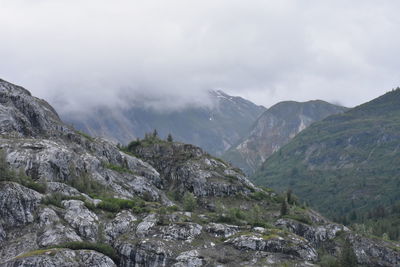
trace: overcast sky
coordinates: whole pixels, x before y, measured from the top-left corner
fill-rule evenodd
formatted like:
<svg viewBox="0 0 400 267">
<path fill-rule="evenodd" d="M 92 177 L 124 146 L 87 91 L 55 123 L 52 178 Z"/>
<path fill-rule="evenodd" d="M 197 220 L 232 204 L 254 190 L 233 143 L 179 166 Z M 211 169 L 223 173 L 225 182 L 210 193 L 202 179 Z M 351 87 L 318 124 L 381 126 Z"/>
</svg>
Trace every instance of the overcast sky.
<svg viewBox="0 0 400 267">
<path fill-rule="evenodd" d="M 210 89 L 221 89 L 229 93 L 242 96 L 267 107 L 279 101 L 321 99 L 349 106 L 353 106 L 374 98 L 400 84 L 400 0 L 345 0 L 314 0 L 140 0 L 0 0 L 0 77 L 25 87 L 35 95 L 46 99 L 61 111 L 89 108 L 98 104 L 123 105 L 140 102 L 158 106 L 175 107 L 205 102 L 205 92 Z"/>
</svg>

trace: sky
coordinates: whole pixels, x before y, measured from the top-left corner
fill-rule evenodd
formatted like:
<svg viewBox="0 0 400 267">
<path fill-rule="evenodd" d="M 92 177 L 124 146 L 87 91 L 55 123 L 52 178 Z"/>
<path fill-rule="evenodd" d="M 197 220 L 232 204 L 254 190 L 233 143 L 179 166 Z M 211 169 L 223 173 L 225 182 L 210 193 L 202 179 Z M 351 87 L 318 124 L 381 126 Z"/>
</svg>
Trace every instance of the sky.
<svg viewBox="0 0 400 267">
<path fill-rule="evenodd" d="M 98 105 L 125 107 L 132 105 L 144 105 L 161 109 L 177 109 L 188 106 L 210 104 L 206 93 L 212 89 L 220 89 L 230 94 L 240 96 L 267 107 L 284 100 L 305 101 L 319 99 L 351 107 L 370 100 L 400 85 L 400 0 L 355 0 L 351 1 L 333 0 L 320 1 L 316 0 L 150 0 L 143 1 L 131 0 L 0 0 L 0 78 L 27 88 L 36 96 L 46 99 L 61 112 L 86 111 Z"/>
</svg>

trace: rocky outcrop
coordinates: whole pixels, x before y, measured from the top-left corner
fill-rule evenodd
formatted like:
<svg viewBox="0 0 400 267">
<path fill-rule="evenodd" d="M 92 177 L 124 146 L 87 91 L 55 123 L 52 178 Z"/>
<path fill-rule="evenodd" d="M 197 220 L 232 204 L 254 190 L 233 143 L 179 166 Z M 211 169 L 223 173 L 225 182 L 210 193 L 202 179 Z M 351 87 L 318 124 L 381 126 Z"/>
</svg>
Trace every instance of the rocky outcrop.
<svg viewBox="0 0 400 267">
<path fill-rule="evenodd" d="M 42 195 L 33 190 L 27 188 L 20 185 L 16 183 L 8 182 L 0 182 L 0 225 L 5 228 L 15 227 L 24 225 L 30 223 L 34 222 L 34 211 L 38 206 L 42 197 Z"/>
<path fill-rule="evenodd" d="M 304 260 L 313 261 L 317 261 L 318 255 L 314 247 L 310 243 L 303 239 L 297 236 L 293 235 L 288 236 L 284 238 L 279 236 L 270 236 L 248 235 L 241 235 L 241 236 L 227 240 L 226 242 L 231 244 L 235 247 L 240 250 L 245 250 L 262 251 L 278 253 L 282 253 L 294 256 Z"/>
<path fill-rule="evenodd" d="M 187 251 L 180 254 L 176 259 L 178 262 L 173 265 L 173 267 L 196 267 L 203 266 L 205 262 L 203 258 L 199 253 L 197 250 L 190 250 L 192 251 Z"/>
<path fill-rule="evenodd" d="M 136 229 L 136 235 L 139 237 L 144 237 L 148 235 L 149 234 L 149 230 L 157 224 L 158 220 L 158 216 L 155 214 L 151 214 L 149 215 L 143 219 L 143 221 L 139 224 L 138 225 Z"/>
<path fill-rule="evenodd" d="M 78 250 L 76 251 L 64 249 L 52 249 L 48 250 L 42 250 L 34 251 L 28 254 L 19 257 L 13 260 L 6 262 L 1 266 L 8 267 L 13 267 L 18 266 L 23 267 L 38 266 L 55 267 L 64 266 L 79 267 L 83 266 L 104 267 L 116 267 L 115 263 L 109 258 L 97 252 L 88 250 Z"/>
<path fill-rule="evenodd" d="M 187 191 L 193 192 L 194 195 L 199 197 L 216 196 L 231 196 L 239 194 L 248 194 L 256 189 L 254 185 L 237 169 L 222 161 L 215 159 L 206 153 L 201 149 L 192 145 L 177 143 L 162 142 L 151 145 L 139 146 L 132 151 L 138 156 L 156 168 L 163 178 L 163 188 L 176 191 L 182 194 Z"/>
<path fill-rule="evenodd" d="M 106 237 L 107 242 L 112 244 L 115 239 L 120 236 L 128 232 L 133 228 L 134 228 L 134 224 L 138 219 L 129 211 L 124 210 L 116 215 L 116 216 L 112 221 L 107 224 L 106 225 L 104 230 Z"/>
<path fill-rule="evenodd" d="M 342 225 L 330 223 L 318 226 L 312 226 L 292 220 L 286 219 L 279 219 L 274 225 L 278 227 L 283 227 L 294 233 L 299 236 L 303 237 L 309 241 L 315 246 L 318 247 L 324 242 L 332 240 L 336 237 L 338 233 L 342 231 L 349 232 L 350 230 L 346 227 Z"/>
<path fill-rule="evenodd" d="M 41 247 L 48 247 L 68 242 L 82 241 L 82 238 L 70 227 L 63 225 L 61 221 L 56 212 L 52 209 L 48 208 L 45 208 L 39 212 L 39 225 L 42 229 L 38 231 L 38 245 Z"/>
<path fill-rule="evenodd" d="M 207 233 L 208 232 L 216 236 L 217 237 L 222 237 L 227 238 L 239 232 L 240 230 L 240 228 L 239 227 L 234 225 L 230 225 L 215 223 L 211 223 L 206 226 Z"/>
<path fill-rule="evenodd" d="M 377 239 L 369 239 L 359 235 L 351 234 L 348 237 L 351 243 L 359 264 L 370 266 L 400 266 L 400 244 Z"/>
<path fill-rule="evenodd" d="M 124 243 L 118 246 L 118 251 L 121 257 L 121 266 L 147 266 L 151 267 L 166 266 L 170 266 L 175 261 L 172 255 L 172 251 L 168 249 L 167 245 L 161 241 L 146 239 L 135 245 L 131 243 Z"/>
<path fill-rule="evenodd" d="M 181 240 L 189 242 L 193 241 L 196 237 L 202 233 L 203 228 L 201 225 L 194 223 L 187 223 L 183 224 L 173 224 L 162 228 L 161 230 L 163 239 L 166 240 Z"/>
<path fill-rule="evenodd" d="M 0 79 L 0 130 L 0 134 L 4 134 L 9 136 L 24 137 L 54 136 L 61 133 L 65 134 L 72 133 L 69 128 L 64 126 L 56 112 L 46 101 L 33 97 L 30 92 L 23 88 L 9 83 Z"/>
<path fill-rule="evenodd" d="M 96 214 L 92 212 L 86 208 L 84 202 L 77 200 L 69 200 L 61 202 L 65 208 L 66 212 L 63 218 L 75 229 L 76 229 L 81 236 L 92 241 L 95 241 L 98 234 L 98 228 L 99 220 Z"/>
</svg>

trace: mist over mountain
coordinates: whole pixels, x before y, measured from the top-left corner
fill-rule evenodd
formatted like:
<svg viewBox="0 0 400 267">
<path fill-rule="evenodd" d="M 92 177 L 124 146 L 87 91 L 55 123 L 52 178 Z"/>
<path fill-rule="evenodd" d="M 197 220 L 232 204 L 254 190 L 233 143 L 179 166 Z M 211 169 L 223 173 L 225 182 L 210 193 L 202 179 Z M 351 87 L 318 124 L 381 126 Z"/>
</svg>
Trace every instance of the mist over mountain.
<svg viewBox="0 0 400 267">
<path fill-rule="evenodd" d="M 198 145 L 210 153 L 216 155 L 220 155 L 234 144 L 245 134 L 262 112 L 266 109 L 240 97 L 229 96 L 220 90 L 208 91 L 208 105 L 197 106 L 193 105 L 173 110 L 158 110 L 145 105 L 133 106 L 129 108 L 107 107 L 99 107 L 87 112 L 77 112 L 70 114 L 61 114 L 65 121 L 73 125 L 82 131 L 94 136 L 101 136 L 122 144 L 126 144 L 139 137 L 142 138 L 145 134 L 157 129 L 159 136 L 166 138 L 167 134 L 171 134 L 175 140 Z"/>
</svg>

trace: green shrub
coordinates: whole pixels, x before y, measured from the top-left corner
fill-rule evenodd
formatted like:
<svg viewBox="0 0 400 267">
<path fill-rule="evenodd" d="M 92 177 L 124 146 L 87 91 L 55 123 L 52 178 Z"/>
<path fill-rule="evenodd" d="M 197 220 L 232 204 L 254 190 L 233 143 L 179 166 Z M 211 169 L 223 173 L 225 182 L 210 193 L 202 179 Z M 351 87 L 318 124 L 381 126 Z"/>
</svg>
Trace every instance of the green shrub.
<svg viewBox="0 0 400 267">
<path fill-rule="evenodd" d="M 221 207 L 217 207 L 217 219 L 216 217 L 217 222 L 233 224 L 238 225 L 243 224 L 247 218 L 247 214 L 245 212 L 238 208 L 230 208 L 226 210 L 224 209 L 220 206 Z"/>
<path fill-rule="evenodd" d="M 67 180 L 67 184 L 75 188 L 82 193 L 84 193 L 91 196 L 92 197 L 98 197 L 102 196 L 106 197 L 108 193 L 107 188 L 107 187 L 92 179 L 88 174 L 85 174 L 79 177 L 77 176 L 72 177 L 72 179 L 68 181 Z"/>
<path fill-rule="evenodd" d="M 119 258 L 114 248 L 106 244 L 100 243 L 80 242 L 68 242 L 53 247 L 56 248 L 65 248 L 75 250 L 93 250 L 103 254 L 111 258 L 115 263 L 119 263 Z"/>
<path fill-rule="evenodd" d="M 271 199 L 270 198 L 268 194 L 266 192 L 262 191 L 259 191 L 255 192 L 249 195 L 250 197 L 251 198 L 258 201 L 267 200 Z"/>
<path fill-rule="evenodd" d="M 82 136 L 91 141 L 94 141 L 94 138 L 87 134 L 81 131 L 78 131 L 77 129 L 76 133 Z"/>
<path fill-rule="evenodd" d="M 169 206 L 166 208 L 168 212 L 175 212 L 179 210 L 179 207 L 178 207 L 174 205 L 173 206 Z"/>
<path fill-rule="evenodd" d="M 187 192 L 184 194 L 183 201 L 183 207 L 185 211 L 187 211 L 191 212 L 195 210 L 197 206 L 197 201 L 193 193 Z"/>
<path fill-rule="evenodd" d="M 134 173 L 130 170 L 124 167 L 116 165 L 109 163 L 104 163 L 104 167 L 111 170 L 115 171 L 122 174 L 125 173 L 133 174 Z"/>
<path fill-rule="evenodd" d="M 308 216 L 304 214 L 290 214 L 283 217 L 286 218 L 291 219 L 310 225 L 312 225 L 312 222 Z"/>
<path fill-rule="evenodd" d="M 60 193 L 56 193 L 52 194 L 43 198 L 42 201 L 43 204 L 48 205 L 52 205 L 58 207 L 63 208 L 62 204 L 60 203 L 64 200 L 64 196 Z"/>
<path fill-rule="evenodd" d="M 97 208 L 107 211 L 111 212 L 116 213 L 124 209 L 132 209 L 139 205 L 133 200 L 122 199 L 116 198 L 101 198 L 102 202 L 100 202 L 97 206 Z"/>
<path fill-rule="evenodd" d="M 340 266 L 336 258 L 330 255 L 323 255 L 321 258 L 320 262 L 318 262 L 321 267 L 340 267 Z"/>
<path fill-rule="evenodd" d="M 47 196 L 42 199 L 42 204 L 47 205 L 53 205 L 60 208 L 63 208 L 62 201 L 67 200 L 78 200 L 83 201 L 86 207 L 91 210 L 95 210 L 96 208 L 96 206 L 92 203 L 88 201 L 85 197 L 81 196 L 67 196 L 60 193 L 54 193 L 52 194 Z"/>
<path fill-rule="evenodd" d="M 345 240 L 345 242 L 341 252 L 339 260 L 340 266 L 353 267 L 354 265 L 354 267 L 358 266 L 357 263 L 357 258 L 354 252 L 353 248 L 351 244 L 348 240 Z"/>
<path fill-rule="evenodd" d="M 26 181 L 22 181 L 22 185 L 23 185 L 40 193 L 45 194 L 47 190 L 47 184 L 45 183 L 37 182 L 28 180 Z"/>
<path fill-rule="evenodd" d="M 107 211 L 111 212 L 116 213 L 120 211 L 120 207 L 115 203 L 111 202 L 103 201 L 97 205 L 97 208 Z"/>
</svg>

